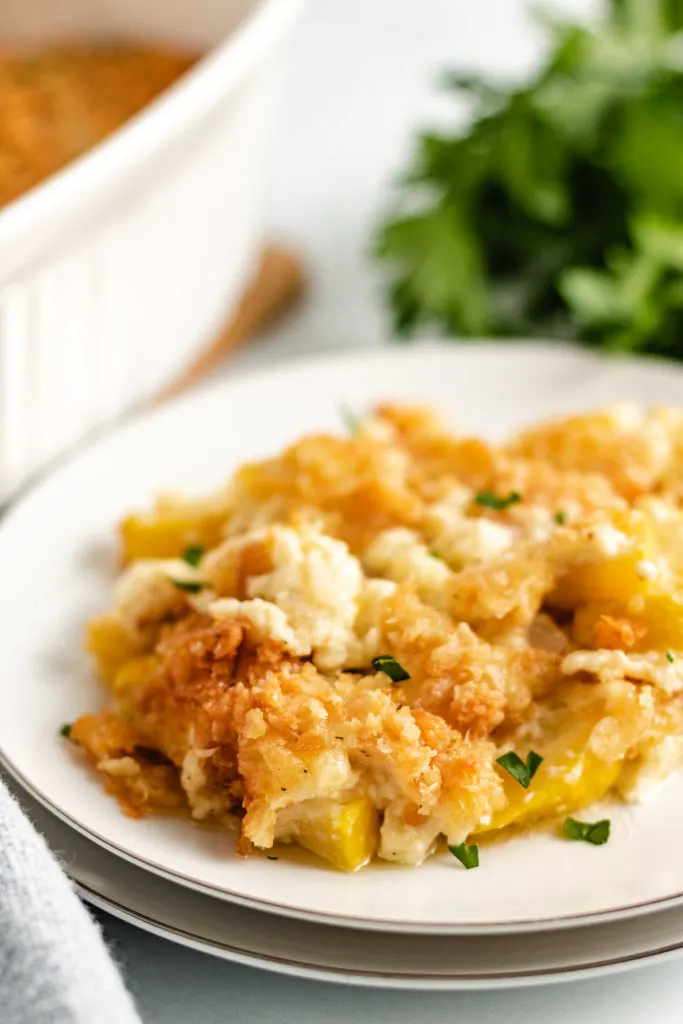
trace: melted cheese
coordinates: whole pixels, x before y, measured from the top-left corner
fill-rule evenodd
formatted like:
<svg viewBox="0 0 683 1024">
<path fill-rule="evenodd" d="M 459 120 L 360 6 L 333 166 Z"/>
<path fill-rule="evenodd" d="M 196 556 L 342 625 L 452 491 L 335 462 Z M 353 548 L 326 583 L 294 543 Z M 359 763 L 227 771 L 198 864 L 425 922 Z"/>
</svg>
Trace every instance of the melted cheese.
<svg viewBox="0 0 683 1024">
<path fill-rule="evenodd" d="M 569 676 L 584 672 L 595 675 L 604 680 L 632 679 L 652 684 L 668 693 L 676 693 L 683 689 L 683 666 L 679 658 L 670 663 L 665 654 L 657 652 L 637 653 L 628 654 L 621 650 L 604 650 L 588 651 L 580 650 L 567 655 L 562 662 L 561 668 L 563 673 Z"/>
<path fill-rule="evenodd" d="M 370 571 L 399 583 L 408 581 L 414 583 L 421 597 L 428 603 L 443 609 L 447 605 L 448 584 L 453 578 L 452 572 L 442 559 L 435 557 L 416 532 L 403 528 L 396 528 L 380 532 L 364 554 L 364 564 Z"/>
</svg>

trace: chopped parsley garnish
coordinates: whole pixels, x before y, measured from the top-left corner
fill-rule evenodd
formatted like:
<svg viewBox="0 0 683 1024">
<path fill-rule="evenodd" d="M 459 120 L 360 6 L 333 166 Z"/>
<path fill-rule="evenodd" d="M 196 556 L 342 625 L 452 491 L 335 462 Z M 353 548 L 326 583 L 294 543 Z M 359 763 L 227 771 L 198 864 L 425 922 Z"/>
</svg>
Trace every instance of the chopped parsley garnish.
<svg viewBox="0 0 683 1024">
<path fill-rule="evenodd" d="M 675 659 L 675 658 L 671 651 L 667 651 L 666 654 L 666 658 L 668 662 L 673 663 L 674 663 Z"/>
<path fill-rule="evenodd" d="M 182 559 L 188 564 L 193 567 L 197 567 L 206 551 L 204 546 L 197 544 L 188 545 L 182 553 Z"/>
<path fill-rule="evenodd" d="M 521 759 L 517 753 L 513 751 L 509 751 L 497 759 L 497 763 L 501 765 L 514 779 L 522 785 L 525 789 L 529 787 L 530 783 L 543 760 L 543 758 L 534 751 L 530 751 L 527 757 L 526 763 Z"/>
<path fill-rule="evenodd" d="M 479 849 L 477 845 L 472 845 L 468 846 L 465 842 L 459 845 L 449 845 L 448 849 L 454 857 L 459 860 L 462 865 L 468 870 L 479 866 Z"/>
<path fill-rule="evenodd" d="M 72 723 L 65 723 L 61 725 L 59 731 L 60 735 L 65 738 L 70 738 L 71 731 L 72 727 Z"/>
<path fill-rule="evenodd" d="M 563 510 L 557 510 L 554 515 L 554 519 L 556 524 L 561 526 L 565 524 L 567 520 L 567 512 Z"/>
<path fill-rule="evenodd" d="M 341 418 L 350 434 L 354 435 L 359 433 L 360 425 L 359 419 L 357 417 L 347 406 L 341 406 L 339 409 L 339 413 Z"/>
<path fill-rule="evenodd" d="M 410 679 L 409 673 L 391 656 L 379 656 L 372 659 L 372 665 L 375 670 L 383 672 L 395 683 Z"/>
<path fill-rule="evenodd" d="M 475 495 L 474 499 L 474 503 L 480 506 L 499 511 L 504 510 L 522 500 L 520 493 L 516 491 L 512 491 L 506 496 L 501 496 L 489 491 L 482 491 Z"/>
<path fill-rule="evenodd" d="M 571 840 L 582 841 L 590 843 L 594 845 L 602 845 L 608 841 L 610 834 L 610 822 L 607 818 L 594 823 L 589 823 L 581 822 L 568 816 L 563 823 L 563 831 L 565 836 Z"/>
<path fill-rule="evenodd" d="M 191 581 L 172 579 L 169 581 L 178 589 L 191 593 L 196 593 L 202 590 L 204 585 L 202 582 Z"/>
<path fill-rule="evenodd" d="M 270 855 L 266 858 L 269 860 L 273 861 L 277 861 L 280 859 L 276 856 L 270 856 Z"/>
<path fill-rule="evenodd" d="M 437 559 L 440 559 L 441 557 L 434 549 L 430 549 L 428 553 L 429 553 L 430 557 Z"/>
</svg>

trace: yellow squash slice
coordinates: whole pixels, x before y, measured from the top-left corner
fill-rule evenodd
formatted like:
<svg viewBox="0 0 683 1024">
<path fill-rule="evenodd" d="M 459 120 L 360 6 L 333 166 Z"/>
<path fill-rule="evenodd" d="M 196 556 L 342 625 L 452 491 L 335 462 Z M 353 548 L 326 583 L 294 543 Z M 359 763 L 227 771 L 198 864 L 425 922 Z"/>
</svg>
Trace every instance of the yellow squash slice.
<svg viewBox="0 0 683 1024">
<path fill-rule="evenodd" d="M 170 558 L 179 557 L 188 546 L 197 544 L 207 548 L 215 547 L 222 539 L 226 516 L 224 512 L 199 515 L 165 515 L 155 514 L 130 516 L 123 520 L 119 527 L 123 550 L 123 556 L 126 563 L 143 558 Z"/>
<path fill-rule="evenodd" d="M 644 513 L 632 512 L 623 521 L 614 524 L 634 542 L 632 548 L 622 554 L 602 560 L 576 565 L 561 577 L 555 590 L 548 599 L 549 605 L 561 609 L 572 610 L 586 603 L 617 601 L 624 603 L 637 595 L 645 595 L 653 590 L 653 582 L 639 573 L 639 563 L 657 558 L 658 550 L 651 521 Z"/>
<path fill-rule="evenodd" d="M 661 593 L 650 593 L 626 603 L 618 602 L 592 602 L 576 610 L 572 630 L 573 639 L 579 646 L 587 649 L 618 648 L 640 652 L 652 650 L 664 651 L 668 650 L 683 651 L 683 594 Z M 610 622 L 616 625 L 614 642 L 609 642 Z M 631 643 L 619 642 L 620 628 Z"/>
<path fill-rule="evenodd" d="M 111 682 L 119 669 L 139 653 L 139 647 L 137 642 L 125 628 L 121 621 L 114 616 L 101 616 L 94 619 L 88 624 L 85 641 L 85 648 L 95 659 L 101 676 L 106 681 Z"/>
<path fill-rule="evenodd" d="M 512 826 L 526 825 L 561 814 L 572 813 L 603 798 L 616 782 L 622 768 L 623 759 L 604 761 L 590 749 L 589 741 L 592 730 L 602 716 L 602 710 L 588 718 L 581 714 L 579 723 L 567 712 L 566 724 L 553 739 L 545 743 L 533 745 L 533 749 L 544 758 L 527 790 L 501 767 L 501 771 L 507 803 L 501 810 L 495 813 L 489 825 L 479 827 L 476 834 L 490 834 Z M 526 761 L 528 750 L 520 751 L 520 757 Z"/>
<path fill-rule="evenodd" d="M 374 855 L 378 844 L 379 824 L 377 811 L 369 799 L 362 797 L 348 802 L 321 801 L 312 814 L 303 816 L 292 824 L 288 831 L 288 837 L 299 845 L 323 858 L 340 870 L 355 871 L 369 862 Z"/>
</svg>

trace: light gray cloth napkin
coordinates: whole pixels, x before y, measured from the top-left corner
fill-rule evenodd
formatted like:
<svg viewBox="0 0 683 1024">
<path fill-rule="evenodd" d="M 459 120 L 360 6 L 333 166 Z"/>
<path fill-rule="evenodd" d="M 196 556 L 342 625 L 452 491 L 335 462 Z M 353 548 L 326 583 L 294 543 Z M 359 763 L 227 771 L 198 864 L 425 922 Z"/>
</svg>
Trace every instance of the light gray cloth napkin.
<svg viewBox="0 0 683 1024">
<path fill-rule="evenodd" d="M 4 1024 L 141 1024 L 132 1001 L 108 952 L 99 929 L 77 897 L 69 881 L 44 841 L 27 819 L 0 779 L 0 1021 Z"/>
</svg>

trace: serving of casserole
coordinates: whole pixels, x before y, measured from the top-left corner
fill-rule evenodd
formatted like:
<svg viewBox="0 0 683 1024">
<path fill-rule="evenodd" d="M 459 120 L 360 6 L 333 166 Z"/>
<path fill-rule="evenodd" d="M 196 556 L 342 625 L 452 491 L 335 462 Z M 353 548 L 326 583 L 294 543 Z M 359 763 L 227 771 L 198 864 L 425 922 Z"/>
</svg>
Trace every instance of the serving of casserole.
<svg viewBox="0 0 683 1024">
<path fill-rule="evenodd" d="M 464 866 L 477 866 L 480 840 L 546 821 L 563 837 L 600 845 L 609 839 L 609 821 L 573 817 L 607 793 L 636 801 L 683 761 L 683 409 L 623 404 L 531 427 L 500 447 L 452 430 L 429 409 L 384 404 L 337 435 L 306 435 L 278 456 L 242 466 L 223 489 L 202 499 L 163 494 L 149 511 L 128 516 L 119 527 L 124 566 L 107 613 L 88 624 L 87 643 L 110 694 L 110 706 L 63 727 L 73 755 L 87 759 L 128 815 L 171 812 L 218 827 L 238 821 L 240 852 L 271 851 L 275 843 L 298 843 L 342 869 L 355 870 L 376 857 L 416 866 L 444 841 Z"/>
</svg>

